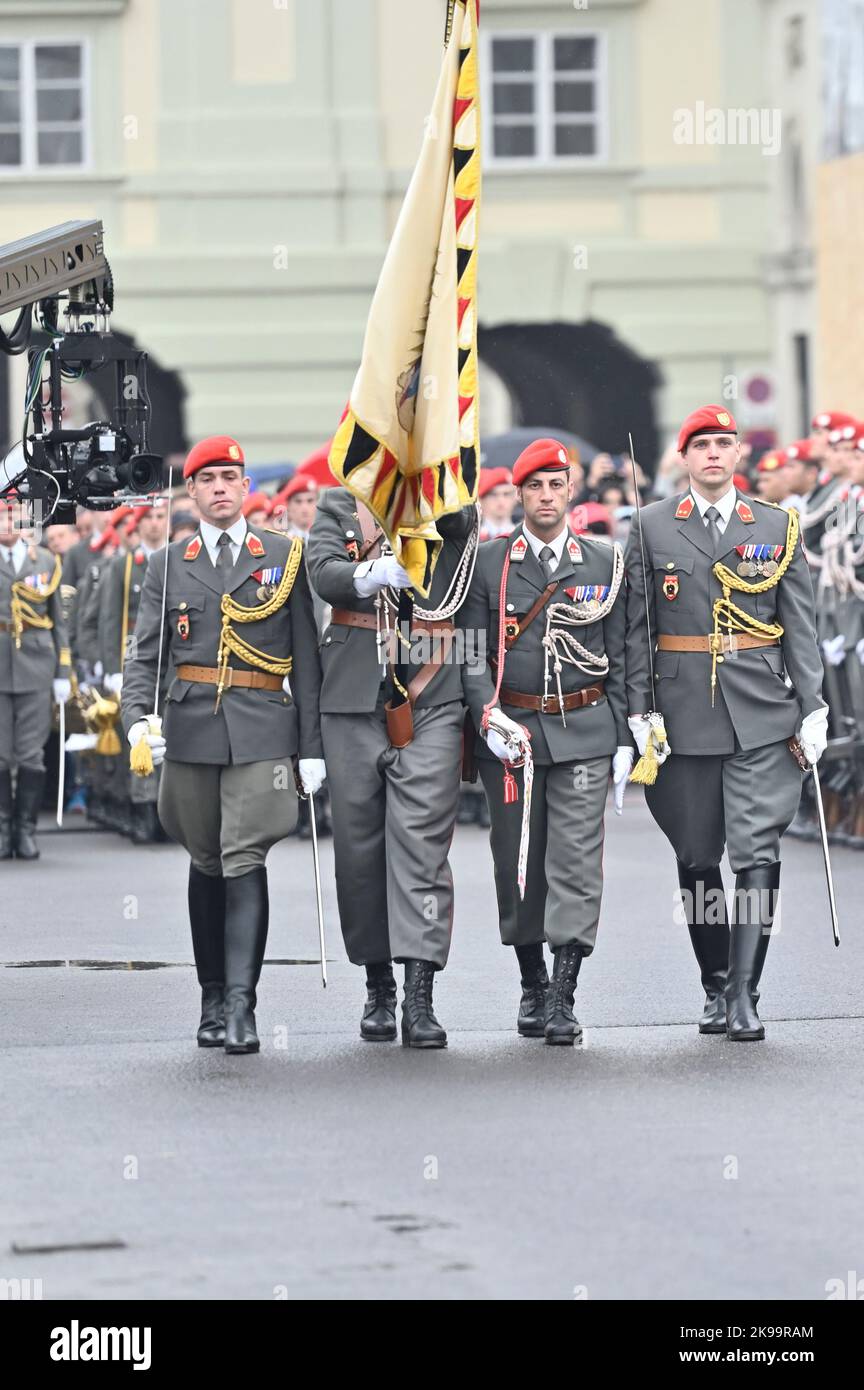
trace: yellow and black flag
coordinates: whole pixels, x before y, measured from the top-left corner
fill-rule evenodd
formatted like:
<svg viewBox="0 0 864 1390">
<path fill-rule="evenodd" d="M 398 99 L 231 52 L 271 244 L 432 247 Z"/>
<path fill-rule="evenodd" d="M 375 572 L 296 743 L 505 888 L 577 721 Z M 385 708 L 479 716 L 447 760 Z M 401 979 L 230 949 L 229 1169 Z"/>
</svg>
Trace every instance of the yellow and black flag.
<svg viewBox="0 0 864 1390">
<path fill-rule="evenodd" d="M 365 503 L 383 529 L 420 594 L 427 595 L 440 544 L 435 520 L 476 500 L 479 465 L 479 441 L 476 296 L 478 225 L 481 176 L 478 43 L 479 0 L 451 0 L 447 41 L 440 77 L 421 152 L 385 259 L 367 323 L 363 353 L 347 409 L 330 449 L 330 468 L 351 492 Z"/>
</svg>

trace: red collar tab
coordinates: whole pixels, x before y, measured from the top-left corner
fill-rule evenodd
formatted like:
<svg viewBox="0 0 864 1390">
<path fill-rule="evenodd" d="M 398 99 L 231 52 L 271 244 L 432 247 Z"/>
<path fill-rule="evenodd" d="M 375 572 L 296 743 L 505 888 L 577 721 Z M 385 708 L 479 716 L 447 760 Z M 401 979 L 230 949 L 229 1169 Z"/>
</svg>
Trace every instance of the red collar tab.
<svg viewBox="0 0 864 1390">
<path fill-rule="evenodd" d="M 567 552 L 572 563 L 582 563 L 582 552 L 580 544 L 575 538 L 571 537 L 567 543 Z"/>
<path fill-rule="evenodd" d="M 683 498 L 679 504 L 675 514 L 675 519 L 687 519 L 691 514 L 695 504 L 692 496 L 689 494 Z"/>
<path fill-rule="evenodd" d="M 258 558 L 265 554 L 265 547 L 259 538 L 251 531 L 247 531 L 245 544 L 250 554 L 254 557 Z"/>
<path fill-rule="evenodd" d="M 203 543 L 200 535 L 196 535 L 189 542 L 184 553 L 184 561 L 194 561 L 200 553 Z"/>
<path fill-rule="evenodd" d="M 752 511 L 750 507 L 743 499 L 739 499 L 736 505 L 736 511 L 742 522 L 749 523 L 753 523 L 755 519 Z"/>
<path fill-rule="evenodd" d="M 528 549 L 528 544 L 524 536 L 520 535 L 512 544 L 510 548 L 510 558 L 511 562 L 520 562 L 524 559 Z"/>
</svg>

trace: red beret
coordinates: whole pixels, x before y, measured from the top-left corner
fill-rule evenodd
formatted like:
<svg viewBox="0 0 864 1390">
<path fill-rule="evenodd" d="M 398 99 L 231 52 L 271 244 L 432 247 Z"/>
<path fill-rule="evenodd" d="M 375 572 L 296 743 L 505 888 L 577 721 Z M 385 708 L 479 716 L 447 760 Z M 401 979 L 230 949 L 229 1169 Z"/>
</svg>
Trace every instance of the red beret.
<svg viewBox="0 0 864 1390">
<path fill-rule="evenodd" d="M 788 460 L 796 460 L 808 463 L 811 459 L 811 440 L 808 438 L 795 441 L 786 448 L 785 453 Z"/>
<path fill-rule="evenodd" d="M 786 450 L 772 450 L 765 453 L 756 466 L 756 471 L 760 473 L 766 473 L 775 471 L 785 465 L 789 459 Z"/>
<path fill-rule="evenodd" d="M 852 417 L 848 417 L 848 422 L 832 427 L 829 432 L 829 443 L 836 444 L 845 441 L 855 440 L 860 430 L 860 423 Z"/>
<path fill-rule="evenodd" d="M 189 453 L 184 466 L 183 476 L 186 480 L 204 467 L 221 464 L 230 465 L 243 464 L 245 460 L 241 446 L 233 438 L 226 436 L 212 436 L 196 444 Z"/>
<path fill-rule="evenodd" d="M 845 412 L 828 411 L 818 413 L 812 418 L 811 428 L 822 428 L 831 431 L 855 424 L 855 417 Z"/>
<path fill-rule="evenodd" d="M 600 524 L 604 526 L 608 534 L 612 535 L 612 515 L 606 506 L 596 502 L 589 501 L 573 508 L 569 515 L 569 525 L 572 532 L 577 535 L 586 534 L 591 526 Z"/>
<path fill-rule="evenodd" d="M 700 408 L 691 413 L 681 426 L 678 438 L 678 452 L 683 453 L 692 437 L 698 433 L 717 433 L 724 432 L 737 433 L 736 422 L 729 412 L 717 405 L 709 405 Z"/>
<path fill-rule="evenodd" d="M 269 514 L 271 507 L 271 503 L 270 499 L 267 495 L 260 492 L 255 492 L 249 494 L 244 502 L 242 511 L 245 518 L 253 511 L 262 510 Z"/>
<path fill-rule="evenodd" d="M 510 470 L 504 467 L 481 469 L 478 491 L 478 495 L 481 499 L 494 488 L 504 485 L 513 485 Z"/>
<path fill-rule="evenodd" d="M 541 438 L 529 445 L 516 460 L 513 470 L 512 481 L 517 486 L 521 486 L 526 479 L 537 471 L 556 471 L 569 470 L 571 462 L 569 455 L 563 444 L 553 438 Z"/>
<path fill-rule="evenodd" d="M 318 490 L 318 484 L 313 477 L 298 472 L 285 486 L 279 493 L 279 498 L 286 502 L 294 496 L 304 493 L 316 494 Z"/>
</svg>

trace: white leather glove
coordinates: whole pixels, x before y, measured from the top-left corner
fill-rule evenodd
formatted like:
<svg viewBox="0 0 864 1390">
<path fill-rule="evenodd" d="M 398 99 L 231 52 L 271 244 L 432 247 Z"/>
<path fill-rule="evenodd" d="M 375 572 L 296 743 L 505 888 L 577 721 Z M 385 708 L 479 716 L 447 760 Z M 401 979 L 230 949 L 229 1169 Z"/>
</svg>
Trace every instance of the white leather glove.
<svg viewBox="0 0 864 1390">
<path fill-rule="evenodd" d="M 132 725 L 128 732 L 127 737 L 130 747 L 135 746 L 143 736 L 150 748 L 154 768 L 162 764 L 165 758 L 166 742 L 162 735 L 151 732 L 151 727 L 148 718 L 143 718 Z"/>
<path fill-rule="evenodd" d="M 628 725 L 635 740 L 640 757 L 644 756 L 648 744 L 649 734 L 651 730 L 651 723 L 648 716 L 643 715 L 628 718 Z M 657 750 L 657 760 L 658 766 L 663 764 L 672 751 L 667 740 Z"/>
<path fill-rule="evenodd" d="M 618 746 L 612 762 L 613 795 L 614 807 L 616 814 L 621 815 L 623 811 L 623 803 L 625 790 L 634 762 L 634 750 L 628 746 Z"/>
<path fill-rule="evenodd" d="M 53 681 L 53 697 L 56 704 L 61 705 L 65 705 L 71 697 L 71 683 L 69 679 L 65 678 L 55 678 Z"/>
<path fill-rule="evenodd" d="M 299 759 L 299 772 L 301 784 L 306 795 L 313 795 L 319 791 L 326 779 L 326 767 L 323 759 Z"/>
<path fill-rule="evenodd" d="M 369 598 L 385 587 L 400 589 L 410 587 L 412 581 L 397 558 L 391 555 L 381 557 L 375 560 L 362 562 L 356 566 L 354 577 L 354 589 L 360 598 Z"/>
<path fill-rule="evenodd" d="M 103 685 L 106 691 L 115 696 L 120 696 L 123 680 L 122 673 L 118 672 L 113 672 L 105 675 L 103 679 Z"/>
<path fill-rule="evenodd" d="M 283 692 L 288 695 L 291 695 L 290 677 L 286 676 L 283 680 L 282 685 Z"/>
<path fill-rule="evenodd" d="M 842 633 L 833 638 L 823 640 L 821 645 L 824 658 L 827 664 L 832 667 L 839 667 L 845 661 L 845 637 Z"/>
<path fill-rule="evenodd" d="M 860 663 L 864 666 L 864 638 L 861 638 L 856 645 L 855 650 Z"/>
<path fill-rule="evenodd" d="M 520 750 L 526 742 L 526 736 L 524 728 L 504 713 L 499 707 L 490 711 L 488 725 L 484 735 L 489 748 L 500 760 L 508 764 L 519 760 L 521 756 Z"/>
<path fill-rule="evenodd" d="M 799 737 L 803 752 L 811 766 L 816 765 L 826 749 L 827 743 L 829 706 L 822 706 L 805 717 L 802 722 Z"/>
<path fill-rule="evenodd" d="M 104 671 L 103 663 L 98 659 L 93 669 L 94 681 L 97 682 L 101 681 Z"/>
</svg>

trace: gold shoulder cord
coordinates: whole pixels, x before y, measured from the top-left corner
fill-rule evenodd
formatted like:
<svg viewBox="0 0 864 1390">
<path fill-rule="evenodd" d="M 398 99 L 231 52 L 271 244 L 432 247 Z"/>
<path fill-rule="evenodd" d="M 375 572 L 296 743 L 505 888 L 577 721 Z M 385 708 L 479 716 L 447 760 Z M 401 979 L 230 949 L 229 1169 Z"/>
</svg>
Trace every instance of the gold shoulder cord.
<svg viewBox="0 0 864 1390">
<path fill-rule="evenodd" d="M 784 555 L 775 573 L 755 584 L 745 582 L 731 570 L 719 562 L 713 566 L 713 573 L 723 588 L 723 596 L 715 601 L 713 608 L 714 627 L 711 640 L 712 662 L 711 679 L 712 707 L 714 702 L 717 658 L 722 646 L 721 622 L 725 625 L 725 633 L 742 632 L 754 637 L 781 638 L 784 633 L 783 625 L 764 623 L 747 613 L 731 600 L 731 591 L 754 593 L 763 593 L 778 585 L 792 560 L 800 529 L 798 513 L 794 508 L 789 510 Z"/>
<path fill-rule="evenodd" d="M 12 629 L 17 650 L 21 648 L 21 638 L 25 628 L 43 629 L 53 629 L 53 621 L 47 614 L 38 612 L 32 605 L 45 603 L 56 591 L 60 583 L 62 568 L 60 557 L 56 556 L 54 574 L 46 588 L 41 594 L 21 579 L 14 581 L 12 586 L 11 609 Z"/>
<path fill-rule="evenodd" d="M 218 709 L 229 672 L 228 656 L 232 653 L 242 661 L 260 670 L 285 677 L 291 673 L 293 658 L 278 659 L 267 655 L 249 644 L 234 630 L 232 623 L 246 623 L 264 620 L 279 610 L 287 600 L 293 587 L 302 559 L 302 539 L 293 538 L 282 578 L 272 598 L 258 606 L 248 607 L 237 604 L 230 594 L 224 594 L 221 601 L 222 625 L 217 662 L 220 673 L 215 706 Z"/>
</svg>

